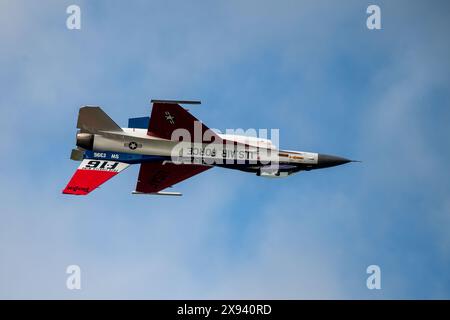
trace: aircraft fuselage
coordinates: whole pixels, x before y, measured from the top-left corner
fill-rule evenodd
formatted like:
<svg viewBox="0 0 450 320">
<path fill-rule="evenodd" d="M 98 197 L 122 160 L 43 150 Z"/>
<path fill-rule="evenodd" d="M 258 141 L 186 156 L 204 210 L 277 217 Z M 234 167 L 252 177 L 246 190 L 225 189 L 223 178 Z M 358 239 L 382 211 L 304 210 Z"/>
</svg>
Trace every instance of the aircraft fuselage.
<svg viewBox="0 0 450 320">
<path fill-rule="evenodd" d="M 330 167 L 350 162 L 350 160 L 340 157 L 311 152 L 282 150 L 277 149 L 266 140 L 262 139 L 256 143 L 254 138 L 242 136 L 218 135 L 229 143 L 225 147 L 222 143 L 186 142 L 175 141 L 149 136 L 147 130 L 138 128 L 122 128 L 122 132 L 77 133 L 77 146 L 86 149 L 83 158 L 90 159 L 117 161 L 134 164 L 158 161 L 165 161 L 175 163 L 190 163 L 215 166 L 255 173 L 264 177 L 283 177 L 303 170 L 307 171 L 317 169 Z"/>
</svg>

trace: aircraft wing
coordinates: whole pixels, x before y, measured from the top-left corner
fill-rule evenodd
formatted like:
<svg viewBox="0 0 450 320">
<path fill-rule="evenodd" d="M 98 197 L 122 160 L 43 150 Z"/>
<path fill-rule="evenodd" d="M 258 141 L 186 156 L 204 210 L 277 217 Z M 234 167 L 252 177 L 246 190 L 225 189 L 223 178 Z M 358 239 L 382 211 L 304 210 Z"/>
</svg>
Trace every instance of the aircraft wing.
<svg viewBox="0 0 450 320">
<path fill-rule="evenodd" d="M 129 164 L 117 161 L 84 159 L 63 191 L 64 194 L 82 195 L 86 195 L 125 169 L 129 166 Z"/>
<path fill-rule="evenodd" d="M 206 139 L 206 142 L 215 142 L 219 143 L 223 140 L 205 125 L 177 103 L 168 103 L 154 102 L 148 128 L 148 135 L 170 140 L 172 136 L 173 131 L 177 129 L 185 129 L 190 133 L 192 141 L 196 138 L 201 142 L 205 132 L 208 131 L 209 138 L 215 137 L 212 139 Z M 194 136 L 194 131 L 196 124 L 198 133 L 203 136 L 198 138 Z"/>
<path fill-rule="evenodd" d="M 206 166 L 194 164 L 178 164 L 158 162 L 153 162 L 151 163 L 145 163 L 141 164 L 136 189 L 136 193 L 156 193 L 162 190 L 211 168 L 210 166 Z"/>
</svg>

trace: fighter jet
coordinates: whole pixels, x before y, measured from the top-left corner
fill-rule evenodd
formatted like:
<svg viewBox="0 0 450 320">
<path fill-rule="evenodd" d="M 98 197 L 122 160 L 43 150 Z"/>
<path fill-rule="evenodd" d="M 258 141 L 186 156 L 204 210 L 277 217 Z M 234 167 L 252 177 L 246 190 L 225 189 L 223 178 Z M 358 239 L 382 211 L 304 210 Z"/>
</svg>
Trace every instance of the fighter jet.
<svg viewBox="0 0 450 320">
<path fill-rule="evenodd" d="M 353 161 L 342 157 L 311 152 L 281 150 L 268 139 L 257 137 L 221 133 L 210 129 L 181 105 L 201 103 L 198 101 L 150 100 L 153 105 L 150 117 L 130 118 L 127 128 L 121 128 L 99 106 L 84 106 L 80 108 L 77 123 L 76 148 L 72 150 L 70 159 L 82 162 L 63 191 L 64 194 L 79 195 L 86 195 L 133 164 L 140 164 L 140 169 L 134 194 L 165 195 L 181 195 L 181 193 L 165 190 L 176 184 L 213 167 L 219 167 L 249 172 L 261 177 L 276 178 L 285 177 L 299 172 L 331 167 L 348 163 Z"/>
</svg>

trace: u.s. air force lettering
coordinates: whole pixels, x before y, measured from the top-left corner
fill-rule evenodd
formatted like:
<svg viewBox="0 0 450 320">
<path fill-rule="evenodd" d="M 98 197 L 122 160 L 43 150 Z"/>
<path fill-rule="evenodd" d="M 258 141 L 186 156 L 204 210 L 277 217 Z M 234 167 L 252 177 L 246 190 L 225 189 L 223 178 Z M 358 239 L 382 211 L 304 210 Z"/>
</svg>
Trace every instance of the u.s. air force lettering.
<svg viewBox="0 0 450 320">
<path fill-rule="evenodd" d="M 232 148 L 233 149 L 228 149 L 224 148 L 224 149 L 217 150 L 214 148 L 188 147 L 190 148 L 186 148 L 186 152 L 185 156 L 198 157 L 210 157 L 214 158 L 221 157 L 225 159 L 247 160 L 251 160 L 256 159 L 255 153 L 251 151 L 245 150 L 236 149 Z"/>
</svg>

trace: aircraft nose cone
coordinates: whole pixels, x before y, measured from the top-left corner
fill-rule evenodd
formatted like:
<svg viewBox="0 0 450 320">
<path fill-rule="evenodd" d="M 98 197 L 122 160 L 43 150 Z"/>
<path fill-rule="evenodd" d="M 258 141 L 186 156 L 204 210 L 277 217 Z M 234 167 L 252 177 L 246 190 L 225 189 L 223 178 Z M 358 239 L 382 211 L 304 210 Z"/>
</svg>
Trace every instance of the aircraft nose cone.
<svg viewBox="0 0 450 320">
<path fill-rule="evenodd" d="M 324 168 L 329 167 L 340 165 L 351 162 L 351 160 L 342 157 L 324 154 L 318 154 L 318 165 L 320 168 Z"/>
</svg>

